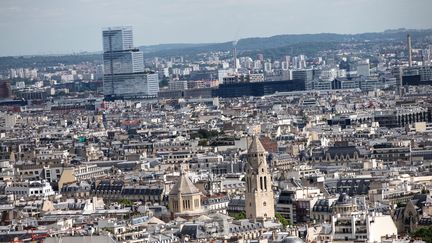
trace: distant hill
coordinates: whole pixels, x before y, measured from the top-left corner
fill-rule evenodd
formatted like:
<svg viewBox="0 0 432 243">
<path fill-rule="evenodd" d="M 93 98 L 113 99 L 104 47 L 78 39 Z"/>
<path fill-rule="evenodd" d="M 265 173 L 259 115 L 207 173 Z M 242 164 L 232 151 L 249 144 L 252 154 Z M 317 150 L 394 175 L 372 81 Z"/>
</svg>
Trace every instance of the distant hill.
<svg viewBox="0 0 432 243">
<path fill-rule="evenodd" d="M 321 43 L 324 47 L 329 43 L 356 42 L 385 42 L 406 41 L 406 35 L 410 33 L 414 42 L 427 38 L 432 39 L 432 29 L 420 30 L 413 30 L 399 29 L 397 30 L 389 30 L 382 32 L 354 34 L 338 34 L 330 33 L 308 34 L 294 34 L 278 35 L 270 37 L 259 37 L 240 39 L 237 44 L 237 49 L 239 52 L 264 51 L 271 49 L 284 48 L 290 48 L 290 46 L 300 47 L 302 43 Z M 204 44 L 176 44 L 165 46 L 160 46 L 152 51 L 148 49 L 146 57 L 161 56 L 161 57 L 168 56 L 193 55 L 204 52 L 213 51 L 227 51 L 233 48 L 232 41 L 228 42 Z M 141 47 L 140 49 L 145 49 L 145 47 Z"/>
<path fill-rule="evenodd" d="M 407 33 L 411 34 L 414 46 L 418 43 L 432 43 L 432 29 L 418 30 L 397 29 L 395 30 L 387 30 L 383 32 L 354 34 L 338 34 L 330 33 L 308 34 L 293 34 L 279 35 L 268 37 L 257 37 L 240 39 L 237 44 L 237 48 L 239 55 L 246 55 L 253 56 L 258 53 L 262 53 L 268 58 L 277 58 L 283 55 L 297 55 L 299 54 L 312 55 L 320 51 L 339 49 L 342 43 L 370 43 L 370 45 L 363 45 L 368 48 L 374 44 L 379 43 L 401 43 L 406 41 Z M 232 41 L 220 43 L 202 43 L 194 44 L 186 43 L 166 44 L 142 46 L 138 48 L 144 52 L 145 58 L 179 56 L 192 57 L 200 53 L 215 51 L 229 51 L 233 49 Z M 0 70 L 14 67 L 27 66 L 45 66 L 54 65 L 58 63 L 71 64 L 76 64 L 83 61 L 101 63 L 102 57 L 101 53 L 80 53 L 82 54 L 68 55 L 34 56 L 16 57 L 0 57 Z"/>
<path fill-rule="evenodd" d="M 161 51 L 166 51 L 179 49 L 192 48 L 196 48 L 208 45 L 210 44 L 197 44 L 179 43 L 175 43 L 173 44 L 160 44 L 156 45 L 140 46 L 139 49 L 145 53 L 151 53 Z"/>
</svg>

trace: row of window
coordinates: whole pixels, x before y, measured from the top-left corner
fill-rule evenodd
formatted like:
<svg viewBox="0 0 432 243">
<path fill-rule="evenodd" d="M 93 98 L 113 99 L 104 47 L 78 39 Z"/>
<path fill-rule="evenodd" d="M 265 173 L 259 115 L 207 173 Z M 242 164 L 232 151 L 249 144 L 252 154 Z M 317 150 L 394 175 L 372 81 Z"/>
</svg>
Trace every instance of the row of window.
<svg viewBox="0 0 432 243">
<path fill-rule="evenodd" d="M 51 191 L 48 189 L 44 189 L 46 190 L 31 190 L 29 191 L 30 195 L 40 194 L 44 193 L 48 193 Z M 10 191 L 14 194 L 19 195 L 26 195 L 28 194 L 27 191 Z"/>
<path fill-rule="evenodd" d="M 183 208 L 181 209 L 185 210 L 192 209 L 193 206 L 191 200 L 182 200 L 182 204 Z M 179 202 L 175 200 L 172 204 L 174 210 L 179 210 Z M 195 208 L 196 208 L 200 207 L 200 201 L 199 199 L 195 199 L 193 202 Z"/>
<path fill-rule="evenodd" d="M 260 179 L 260 190 L 262 191 L 266 191 L 267 189 L 267 177 L 265 176 L 261 176 Z M 252 180 L 249 176 L 246 181 L 248 190 L 248 192 L 252 192 Z"/>
</svg>

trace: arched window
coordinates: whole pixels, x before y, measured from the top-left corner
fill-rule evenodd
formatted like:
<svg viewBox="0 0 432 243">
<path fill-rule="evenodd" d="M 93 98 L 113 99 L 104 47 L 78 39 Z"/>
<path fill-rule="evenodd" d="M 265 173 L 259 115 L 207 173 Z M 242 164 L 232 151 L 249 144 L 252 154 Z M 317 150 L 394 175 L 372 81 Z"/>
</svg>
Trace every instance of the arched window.
<svg viewBox="0 0 432 243">
<path fill-rule="evenodd" d="M 266 202 L 263 202 L 263 206 L 265 207 L 266 206 Z"/>
<path fill-rule="evenodd" d="M 267 189 L 267 180 L 265 175 L 264 180 L 264 187 L 266 191 Z"/>
<path fill-rule="evenodd" d="M 263 189 L 263 177 L 260 177 L 260 188 L 262 192 Z"/>
</svg>

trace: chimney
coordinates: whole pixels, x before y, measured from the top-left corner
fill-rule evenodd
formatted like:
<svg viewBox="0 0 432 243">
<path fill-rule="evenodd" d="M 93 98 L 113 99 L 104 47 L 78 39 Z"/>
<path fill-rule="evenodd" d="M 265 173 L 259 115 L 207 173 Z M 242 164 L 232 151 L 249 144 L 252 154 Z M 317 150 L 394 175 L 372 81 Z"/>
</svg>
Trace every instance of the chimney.
<svg viewBox="0 0 432 243">
<path fill-rule="evenodd" d="M 408 53 L 408 57 L 409 67 L 412 67 L 412 48 L 411 37 L 409 33 L 407 36 L 407 43 Z"/>
</svg>

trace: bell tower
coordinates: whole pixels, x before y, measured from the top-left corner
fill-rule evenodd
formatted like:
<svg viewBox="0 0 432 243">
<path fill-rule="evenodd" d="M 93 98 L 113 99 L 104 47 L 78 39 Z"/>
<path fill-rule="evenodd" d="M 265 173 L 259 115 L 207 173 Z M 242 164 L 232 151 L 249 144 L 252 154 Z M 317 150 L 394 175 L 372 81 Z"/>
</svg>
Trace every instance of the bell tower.
<svg viewBox="0 0 432 243">
<path fill-rule="evenodd" d="M 245 203 L 246 215 L 250 220 L 257 221 L 263 221 L 274 218 L 275 212 L 274 194 L 272 188 L 272 182 L 271 175 L 268 170 L 268 166 L 265 155 L 266 151 L 256 135 L 254 136 L 248 150 L 247 159 L 248 161 L 246 177 L 246 184 Z"/>
</svg>

